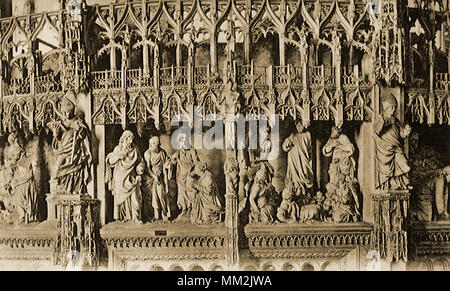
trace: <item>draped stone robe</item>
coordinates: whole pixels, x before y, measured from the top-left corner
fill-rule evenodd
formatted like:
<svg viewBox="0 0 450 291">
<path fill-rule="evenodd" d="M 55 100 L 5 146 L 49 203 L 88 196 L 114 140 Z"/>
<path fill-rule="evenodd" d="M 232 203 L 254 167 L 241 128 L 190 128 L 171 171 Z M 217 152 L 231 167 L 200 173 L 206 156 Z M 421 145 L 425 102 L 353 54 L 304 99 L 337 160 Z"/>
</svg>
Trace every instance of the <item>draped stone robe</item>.
<svg viewBox="0 0 450 291">
<path fill-rule="evenodd" d="M 53 146 L 55 150 L 56 164 L 56 178 L 58 182 L 58 186 L 60 190 L 68 194 L 86 194 L 87 192 L 86 186 L 90 178 L 90 162 L 92 158 L 88 137 L 88 130 L 79 117 L 75 117 L 65 122 L 61 122 L 58 130 L 62 132 L 60 140 L 54 139 L 53 142 Z M 74 128 L 74 123 L 78 123 L 79 129 Z"/>
<path fill-rule="evenodd" d="M 131 220 L 135 221 L 141 219 L 141 208 L 142 204 L 141 185 L 141 178 L 136 169 L 140 164 L 143 168 L 144 166 L 143 160 L 137 148 L 133 147 L 129 152 L 123 152 L 120 146 L 116 146 L 113 152 L 107 155 L 106 160 L 107 169 L 106 180 L 114 196 L 114 219 L 119 220 Z M 112 174 L 112 169 L 114 169 Z"/>
<path fill-rule="evenodd" d="M 300 188 L 305 195 L 306 193 L 306 188 L 311 188 L 313 185 L 313 180 L 314 176 L 312 164 L 312 141 L 310 132 L 304 132 L 292 134 L 284 141 L 282 146 L 285 151 L 288 151 L 286 181 L 286 185 L 291 181 L 296 189 Z"/>
<path fill-rule="evenodd" d="M 340 134 L 338 137 L 329 139 L 323 148 L 322 153 L 327 157 L 333 156 L 329 169 L 330 180 L 326 190 L 332 190 L 337 196 L 340 203 L 333 208 L 334 218 L 340 222 L 347 222 L 351 217 L 355 217 L 360 214 L 359 211 L 360 206 L 356 188 L 357 182 L 355 176 L 356 166 L 356 162 L 353 156 L 355 150 L 353 145 L 345 134 Z M 347 197 L 349 193 L 351 197 Z M 343 202 L 347 200 L 347 204 Z"/>
<path fill-rule="evenodd" d="M 353 179 L 355 175 L 356 168 L 356 164 L 355 160 L 353 156 L 355 150 L 353 145 L 350 141 L 346 135 L 342 134 L 336 139 L 330 138 L 323 148 L 323 155 L 327 157 L 332 157 L 330 168 L 330 179 L 333 180 L 332 173 L 338 172 L 348 176 L 349 179 Z"/>
<path fill-rule="evenodd" d="M 5 152 L 5 165 L 9 174 L 8 178 L 12 193 L 12 200 L 18 212 L 20 221 L 26 223 L 37 221 L 37 194 L 33 172 L 32 166 L 27 157 L 24 150 L 18 145 L 11 145 Z"/>
<path fill-rule="evenodd" d="M 190 218 L 192 223 L 201 224 L 209 224 L 213 223 L 220 222 L 221 218 L 221 215 L 224 211 L 224 202 L 222 197 L 220 196 L 217 184 L 215 182 L 211 172 L 207 171 L 202 173 L 198 180 L 194 184 L 195 196 L 192 202 L 192 207 L 191 214 Z"/>
<path fill-rule="evenodd" d="M 164 164 L 170 159 L 166 153 L 162 148 L 157 152 L 152 152 L 149 150 L 145 152 L 144 156 L 150 176 L 150 181 L 149 185 L 151 196 L 151 205 L 155 211 L 160 211 L 168 218 L 171 216 L 168 193 L 168 183 L 170 178 L 168 172 L 164 168 Z M 155 179 L 152 174 L 159 178 Z"/>
<path fill-rule="evenodd" d="M 386 121 L 384 117 L 380 116 L 374 123 L 374 138 L 376 146 L 377 175 L 376 184 L 376 189 L 407 189 L 409 183 L 408 174 L 410 170 L 402 146 L 402 139 L 401 132 L 402 126 L 396 117 Z"/>
<path fill-rule="evenodd" d="M 177 186 L 178 190 L 177 205 L 181 208 L 183 216 L 192 206 L 190 196 L 192 196 L 187 186 L 187 179 L 192 170 L 194 166 L 199 160 L 196 150 L 192 149 L 187 150 L 183 149 L 179 149 L 172 157 L 172 162 L 177 163 L 176 178 Z"/>
</svg>

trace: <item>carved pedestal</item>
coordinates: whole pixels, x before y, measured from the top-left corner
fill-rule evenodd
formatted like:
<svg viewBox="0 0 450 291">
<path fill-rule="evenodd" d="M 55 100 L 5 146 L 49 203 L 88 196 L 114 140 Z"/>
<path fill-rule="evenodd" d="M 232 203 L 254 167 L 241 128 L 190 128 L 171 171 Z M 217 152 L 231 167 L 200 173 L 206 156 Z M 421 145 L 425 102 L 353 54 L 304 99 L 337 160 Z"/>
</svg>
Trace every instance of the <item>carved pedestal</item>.
<svg viewBox="0 0 450 291">
<path fill-rule="evenodd" d="M 408 255 L 408 243 L 407 234 L 409 219 L 408 215 L 409 207 L 409 191 L 405 190 L 391 190 L 387 191 L 381 191 L 377 192 L 372 195 L 373 203 L 374 227 L 371 236 L 371 244 L 372 248 L 378 251 L 381 259 L 383 259 L 389 263 L 398 261 L 402 258 L 406 263 Z"/>
<path fill-rule="evenodd" d="M 74 267 L 78 266 L 82 268 L 89 267 L 94 267 L 98 265 L 99 257 L 98 253 L 99 231 L 99 200 L 90 197 L 86 195 L 63 195 L 59 194 L 48 197 L 47 199 L 55 203 L 55 216 L 57 219 L 58 236 L 55 248 L 54 264 L 70 267 L 72 263 Z"/>
</svg>

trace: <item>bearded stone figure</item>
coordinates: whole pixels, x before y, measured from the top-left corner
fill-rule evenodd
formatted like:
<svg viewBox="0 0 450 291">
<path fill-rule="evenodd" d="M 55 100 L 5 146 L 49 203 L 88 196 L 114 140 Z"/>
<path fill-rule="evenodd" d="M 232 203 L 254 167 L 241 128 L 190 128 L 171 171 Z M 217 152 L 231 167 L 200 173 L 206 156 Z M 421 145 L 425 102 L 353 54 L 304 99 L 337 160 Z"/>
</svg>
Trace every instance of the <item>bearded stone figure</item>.
<svg viewBox="0 0 450 291">
<path fill-rule="evenodd" d="M 69 90 L 61 102 L 61 120 L 49 123 L 49 125 L 52 130 L 54 139 L 52 144 L 56 158 L 56 170 L 54 179 L 56 179 L 59 193 L 68 194 L 87 194 L 87 185 L 91 177 L 90 172 L 92 157 L 88 135 L 89 131 L 82 118 L 74 115 L 76 100 L 75 93 Z"/>
<path fill-rule="evenodd" d="M 396 118 L 395 114 L 397 106 L 397 102 L 394 96 L 390 95 L 382 99 L 383 114 L 377 118 L 374 124 L 374 137 L 376 148 L 376 161 L 377 167 L 376 188 L 384 190 L 407 190 L 409 187 L 409 181 L 408 174 L 410 170 L 403 148 L 403 139 L 407 137 L 411 132 L 411 128 L 409 125 L 403 126 L 400 121 Z"/>
<path fill-rule="evenodd" d="M 15 223 L 28 223 L 37 221 L 37 194 L 33 172 L 31 163 L 27 157 L 24 147 L 20 144 L 17 133 L 13 132 L 8 137 L 9 146 L 5 151 L 5 165 L 6 175 L 2 178 L 6 179 L 3 182 L 8 193 L 9 193 L 10 203 L 16 210 L 18 214 L 18 219 Z"/>
<path fill-rule="evenodd" d="M 109 153 L 106 158 L 106 174 L 105 181 L 108 185 L 114 197 L 114 220 L 130 221 L 142 223 L 141 216 L 142 201 L 141 188 L 141 176 L 145 170 L 145 166 L 144 161 L 138 149 L 134 143 L 134 135 L 131 131 L 127 130 L 120 136 L 119 145 L 114 148 L 113 152 Z"/>
<path fill-rule="evenodd" d="M 159 137 L 155 136 L 149 140 L 149 149 L 144 153 L 144 157 L 150 179 L 147 183 L 147 189 L 150 189 L 151 203 L 154 213 L 154 219 L 158 220 L 162 219 L 167 222 L 171 215 L 171 210 L 169 198 L 169 181 L 172 175 L 169 158 L 167 154 L 160 146 L 160 142 Z"/>
</svg>

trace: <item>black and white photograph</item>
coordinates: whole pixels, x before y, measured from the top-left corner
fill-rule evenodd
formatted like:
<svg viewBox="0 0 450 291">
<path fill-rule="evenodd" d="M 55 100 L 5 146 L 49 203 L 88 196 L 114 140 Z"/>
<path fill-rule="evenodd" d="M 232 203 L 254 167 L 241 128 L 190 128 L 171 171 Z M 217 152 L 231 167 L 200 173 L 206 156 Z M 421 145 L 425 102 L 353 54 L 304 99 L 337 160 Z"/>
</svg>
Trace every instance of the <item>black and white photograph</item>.
<svg viewBox="0 0 450 291">
<path fill-rule="evenodd" d="M 0 0 L 0 271 L 179 271 L 167 281 L 170 286 L 205 288 L 275 286 L 281 281 L 266 271 L 450 271 L 450 0 Z"/>
</svg>

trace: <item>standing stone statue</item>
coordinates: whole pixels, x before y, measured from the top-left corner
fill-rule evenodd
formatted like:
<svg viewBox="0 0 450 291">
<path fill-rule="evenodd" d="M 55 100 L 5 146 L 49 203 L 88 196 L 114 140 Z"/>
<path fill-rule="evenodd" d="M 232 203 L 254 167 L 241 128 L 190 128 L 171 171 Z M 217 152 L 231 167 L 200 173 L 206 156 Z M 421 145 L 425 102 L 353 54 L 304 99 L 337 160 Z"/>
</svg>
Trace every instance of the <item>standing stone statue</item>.
<svg viewBox="0 0 450 291">
<path fill-rule="evenodd" d="M 74 115 L 76 100 L 75 93 L 69 90 L 61 102 L 61 120 L 49 123 L 49 125 L 52 130 L 54 139 L 52 145 L 55 153 L 56 161 L 56 173 L 54 178 L 56 179 L 59 192 L 66 194 L 87 194 L 87 185 L 91 177 L 90 170 L 92 159 L 90 148 L 90 143 L 88 137 L 89 131 L 82 118 Z"/>
<path fill-rule="evenodd" d="M 114 219 L 142 223 L 141 218 L 142 197 L 141 194 L 141 176 L 145 170 L 145 165 L 140 153 L 134 142 L 134 134 L 130 131 L 126 129 L 120 138 L 119 145 L 114 148 L 113 152 L 109 153 L 106 158 L 106 176 L 105 180 L 113 194 L 114 198 Z"/>
<path fill-rule="evenodd" d="M 11 203 L 15 208 L 18 213 L 18 221 L 15 223 L 28 223 L 37 221 L 37 194 L 33 172 L 31 163 L 26 156 L 25 150 L 19 141 L 17 133 L 13 132 L 8 137 L 9 146 L 5 151 L 6 182 L 4 181 L 6 190 L 10 193 Z"/>
<path fill-rule="evenodd" d="M 208 169 L 206 162 L 202 162 L 195 166 L 195 167 L 191 174 L 192 178 L 192 188 L 194 189 L 194 193 L 192 201 L 192 208 L 190 216 L 191 222 L 195 224 L 210 224 L 220 222 L 222 219 L 224 211 L 224 201 L 223 196 L 219 194 L 218 187 L 212 174 Z"/>
<path fill-rule="evenodd" d="M 178 136 L 178 141 L 181 147 L 181 148 L 174 153 L 171 158 L 171 162 L 177 165 L 176 174 L 176 179 L 178 191 L 177 204 L 181 210 L 181 214 L 179 216 L 179 220 L 189 217 L 190 212 L 192 207 L 191 199 L 192 193 L 192 189 L 187 188 L 187 181 L 190 174 L 193 168 L 196 163 L 200 162 L 200 160 L 195 149 L 190 149 L 189 142 L 186 137 L 186 134 L 182 133 Z"/>
<path fill-rule="evenodd" d="M 357 179 L 355 178 L 356 164 L 355 160 L 353 156 L 355 151 L 354 147 L 347 136 L 342 133 L 341 129 L 333 125 L 331 132 L 331 136 L 325 145 L 322 150 L 325 157 L 333 157 L 328 172 L 330 177 L 330 181 L 327 185 L 327 190 L 325 204 L 330 204 L 333 221 L 338 222 L 347 222 L 359 220 L 359 201 L 357 193 Z"/>
<path fill-rule="evenodd" d="M 376 188 L 386 190 L 390 189 L 397 190 L 405 190 L 409 188 L 409 180 L 408 175 L 410 168 L 403 150 L 403 146 L 402 139 L 406 138 L 411 133 L 411 128 L 409 125 L 403 126 L 395 115 L 397 104 L 396 98 L 390 94 L 382 100 L 383 114 L 377 118 L 374 124 L 374 137 L 376 148 L 376 161 L 377 167 Z"/>
<path fill-rule="evenodd" d="M 226 79 L 225 88 L 220 96 L 219 101 L 219 107 L 221 116 L 225 122 L 225 139 L 226 149 L 236 149 L 236 130 L 235 126 L 234 121 L 236 114 L 240 109 L 240 104 L 239 99 L 240 95 L 237 89 L 237 84 L 230 78 Z"/>
<path fill-rule="evenodd" d="M 160 146 L 160 142 L 159 137 L 155 136 L 149 140 L 149 149 L 144 153 L 144 157 L 150 179 L 148 185 L 151 195 L 151 202 L 154 212 L 154 219 L 158 220 L 162 219 L 167 222 L 171 215 L 171 210 L 169 200 L 169 181 L 171 177 L 170 161 L 167 154 Z"/>
<path fill-rule="evenodd" d="M 310 188 L 312 188 L 314 175 L 313 173 L 312 160 L 312 141 L 310 132 L 306 131 L 304 126 L 301 121 L 296 122 L 297 133 L 293 133 L 283 142 L 282 147 L 284 151 L 288 152 L 287 163 L 287 169 L 285 181 L 286 186 L 287 184 L 292 183 L 295 193 L 300 196 L 307 196 Z"/>
</svg>

